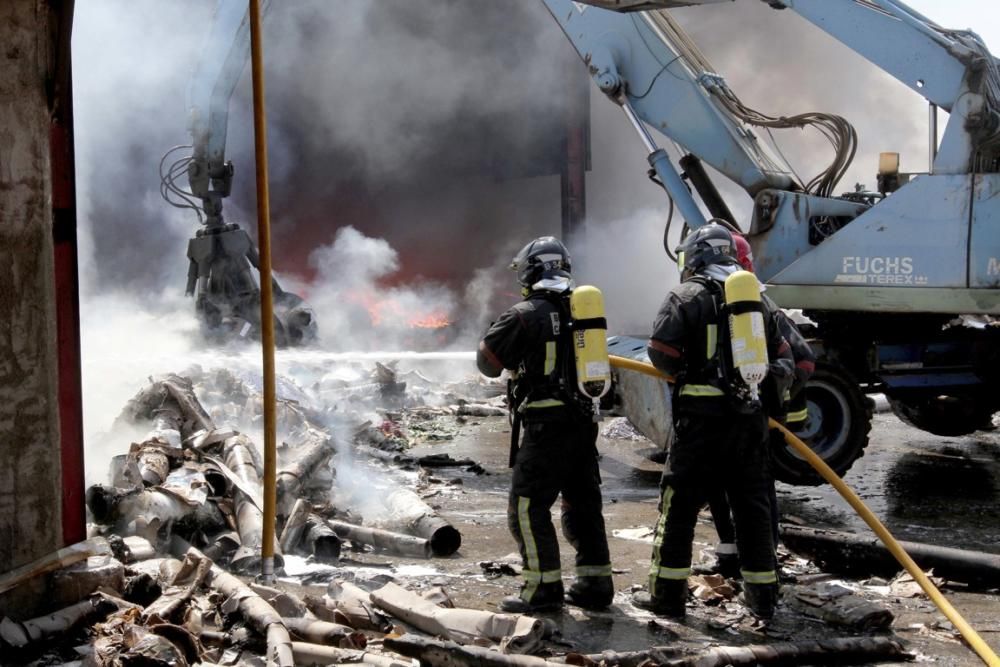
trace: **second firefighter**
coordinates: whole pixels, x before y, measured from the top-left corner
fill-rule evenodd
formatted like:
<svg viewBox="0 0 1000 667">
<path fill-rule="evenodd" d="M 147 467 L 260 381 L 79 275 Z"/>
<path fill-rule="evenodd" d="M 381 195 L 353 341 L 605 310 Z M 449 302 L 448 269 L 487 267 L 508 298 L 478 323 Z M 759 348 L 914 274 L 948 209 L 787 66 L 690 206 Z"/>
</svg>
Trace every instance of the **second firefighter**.
<svg viewBox="0 0 1000 667">
<path fill-rule="evenodd" d="M 610 605 L 613 597 L 612 571 L 603 515 L 596 441 L 598 424 L 574 396 L 574 383 L 566 377 L 574 356 L 569 341 L 569 299 L 573 289 L 570 256 L 564 245 L 554 237 L 541 237 L 526 245 L 515 257 L 510 267 L 515 271 L 525 299 L 507 310 L 492 324 L 479 346 L 476 362 L 481 373 L 497 378 L 505 368 L 512 373 L 510 404 L 513 416 L 512 457 L 513 474 L 507 513 L 509 528 L 517 544 L 523 561 L 523 582 L 519 595 L 504 598 L 499 607 L 508 613 L 558 609 L 565 602 L 596 610 Z M 574 582 L 564 596 L 559 547 L 550 509 L 561 494 L 561 531 L 576 551 Z M 524 425 L 523 440 L 517 445 L 521 420 Z"/>
<path fill-rule="evenodd" d="M 773 316 L 756 297 L 756 335 L 766 339 L 753 344 L 767 347 L 761 401 L 756 386 L 745 383 L 734 365 L 741 340 L 729 334 L 735 318 L 742 310 L 728 307 L 724 285 L 740 271 L 731 233 L 716 223 L 692 231 L 678 249 L 682 283 L 670 291 L 658 313 L 648 345 L 649 358 L 657 368 L 675 378 L 673 412 L 676 437 L 671 447 L 661 485 L 660 517 L 656 527 L 648 593 L 635 594 L 635 603 L 662 615 L 684 616 L 688 590 L 687 578 L 691 572 L 692 543 L 697 515 L 714 490 L 724 492 L 732 507 L 746 603 L 760 617 L 771 617 L 777 601 L 777 574 L 771 526 L 766 416 L 763 405 L 768 394 L 782 396 L 793 371 L 792 355 Z"/>
</svg>

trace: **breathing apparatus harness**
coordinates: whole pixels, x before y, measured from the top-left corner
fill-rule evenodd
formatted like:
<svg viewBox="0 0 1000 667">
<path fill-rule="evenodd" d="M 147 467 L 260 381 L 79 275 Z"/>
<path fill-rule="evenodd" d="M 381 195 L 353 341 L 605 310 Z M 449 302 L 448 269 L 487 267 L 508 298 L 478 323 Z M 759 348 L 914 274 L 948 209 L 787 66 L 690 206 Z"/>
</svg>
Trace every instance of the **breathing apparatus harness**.
<svg viewBox="0 0 1000 667">
<path fill-rule="evenodd" d="M 686 377 L 708 383 L 721 391 L 738 412 L 749 414 L 759 411 L 763 406 L 759 388 L 768 372 L 766 333 L 764 321 L 765 310 L 759 296 L 759 285 L 753 275 L 744 271 L 737 271 L 726 278 L 724 283 L 705 275 L 696 274 L 687 279 L 705 287 L 712 299 L 717 334 L 714 341 L 709 341 L 706 332 L 705 353 L 701 366 L 693 366 L 689 357 L 686 368 L 675 387 L 675 393 L 684 391 Z"/>
<path fill-rule="evenodd" d="M 554 306 L 550 314 L 552 331 L 555 338 L 551 350 L 555 358 L 545 365 L 551 369 L 542 376 L 529 374 L 523 363 L 508 382 L 507 392 L 511 426 L 511 448 L 509 464 L 513 467 L 519 443 L 520 423 L 525 409 L 536 409 L 531 403 L 542 403 L 541 409 L 548 407 L 587 417 L 596 422 L 602 420 L 601 409 L 609 407 L 612 399 L 610 367 L 606 342 L 607 327 L 600 290 L 592 286 L 581 286 L 559 292 L 543 289 L 531 292 Z M 543 406 L 550 400 L 551 406 Z"/>
</svg>

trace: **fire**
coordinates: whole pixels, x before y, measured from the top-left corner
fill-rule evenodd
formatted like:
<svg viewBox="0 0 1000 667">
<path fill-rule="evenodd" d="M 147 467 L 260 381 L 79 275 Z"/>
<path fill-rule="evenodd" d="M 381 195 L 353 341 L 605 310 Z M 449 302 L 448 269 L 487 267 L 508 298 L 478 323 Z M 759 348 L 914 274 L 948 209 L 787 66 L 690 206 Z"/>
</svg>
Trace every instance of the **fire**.
<svg viewBox="0 0 1000 667">
<path fill-rule="evenodd" d="M 372 326 L 376 327 L 401 323 L 412 329 L 440 329 L 450 326 L 452 322 L 445 311 L 437 309 L 426 312 L 406 312 L 406 308 L 396 299 L 392 297 L 383 297 L 379 298 L 369 293 L 353 292 L 347 295 L 348 300 L 363 306 L 368 312 Z"/>
<path fill-rule="evenodd" d="M 407 321 L 408 326 L 412 328 L 439 329 L 449 326 L 451 322 L 444 313 L 439 311 L 420 317 L 413 317 Z"/>
</svg>

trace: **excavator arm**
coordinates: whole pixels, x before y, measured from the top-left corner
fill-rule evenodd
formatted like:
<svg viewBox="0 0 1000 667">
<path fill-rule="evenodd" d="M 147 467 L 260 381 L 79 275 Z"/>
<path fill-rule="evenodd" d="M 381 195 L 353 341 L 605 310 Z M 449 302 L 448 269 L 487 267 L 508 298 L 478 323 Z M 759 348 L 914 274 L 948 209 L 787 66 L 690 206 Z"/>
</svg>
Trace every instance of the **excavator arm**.
<svg viewBox="0 0 1000 667">
<path fill-rule="evenodd" d="M 207 338 L 216 339 L 256 337 L 260 331 L 259 258 L 257 248 L 248 233 L 237 224 L 224 222 L 222 201 L 230 195 L 234 171 L 232 163 L 225 158 L 230 100 L 249 57 L 250 39 L 246 0 L 218 0 L 214 19 L 192 79 L 188 95 L 189 122 L 192 144 L 171 149 L 164 158 L 179 149 L 190 148 L 192 153 L 175 161 L 165 171 L 161 162 L 162 195 L 172 205 L 195 210 L 204 225 L 188 243 L 189 268 L 186 293 L 195 298 L 195 311 Z M 305 344 L 313 340 L 318 332 L 314 314 L 299 296 L 283 290 L 273 278 L 276 339 L 280 346 Z M 184 190 L 175 182 L 186 172 L 190 189 Z M 261 10 L 266 11 L 269 1 L 264 0 Z"/>
<path fill-rule="evenodd" d="M 543 0 L 589 68 L 599 88 L 617 102 L 630 104 L 637 116 L 747 190 L 753 196 L 765 187 L 789 189 L 791 169 L 761 146 L 750 125 L 770 127 L 732 102 L 738 98 L 666 10 L 678 7 L 714 3 L 691 0 Z M 995 161 L 1000 140 L 1000 66 L 976 33 L 946 29 L 897 0 L 762 0 L 775 9 L 790 9 L 882 69 L 931 103 L 953 114 L 939 150 L 934 145 L 934 170 L 939 173 L 966 173 L 977 168 L 975 160 Z"/>
<path fill-rule="evenodd" d="M 700 158 L 753 195 L 755 205 L 746 231 L 753 246 L 757 276 L 767 282 L 769 296 L 785 307 L 802 308 L 817 326 L 811 331 L 819 364 L 806 388 L 808 418 L 803 431 L 814 451 L 842 475 L 867 446 L 871 415 L 863 393 L 883 392 L 900 419 L 934 434 L 954 436 L 990 426 L 1000 403 L 996 389 L 1000 372 L 1000 331 L 995 327 L 1000 306 L 1000 66 L 975 33 L 945 29 L 897 0 L 762 0 L 775 9 L 795 12 L 921 95 L 929 103 L 930 173 L 900 175 L 898 153 L 883 154 L 879 159 L 878 192 L 856 192 L 838 196 L 834 188 L 853 156 L 857 135 L 844 119 L 824 112 L 774 117 L 747 108 L 666 11 L 683 3 L 664 0 L 638 2 L 543 0 L 582 58 L 598 87 L 625 111 L 646 145 L 650 162 L 690 227 L 704 224 L 704 216 L 663 150 L 656 147 L 649 128 L 654 128 L 693 154 L 680 160 L 688 178 L 715 216 L 718 209 L 685 161 Z M 760 146 L 753 129 L 817 125 L 835 146 L 835 159 L 825 171 L 805 184 L 784 180 L 789 173 Z M 818 483 L 795 452 L 773 449 L 777 478 L 794 483 Z M 936 123 L 938 106 L 950 112 L 939 147 Z M 633 401 L 641 408 L 644 395 L 663 395 L 645 387 Z M 623 347 L 642 350 L 642 344 L 625 339 Z"/>
<path fill-rule="evenodd" d="M 682 41 L 686 36 L 665 12 L 624 13 L 593 8 L 589 4 L 619 5 L 613 2 L 583 3 L 566 0 L 543 0 L 546 6 L 586 64 L 600 90 L 650 127 L 655 128 L 741 186 L 752 195 L 767 187 L 786 189 L 794 187 L 791 168 L 758 140 L 751 128 L 727 111 L 712 94 L 712 87 L 720 84 L 721 76 L 702 69 L 686 55 Z M 683 193 L 671 191 L 671 196 L 685 214 L 685 205 Z M 657 6 L 675 6 L 694 3 L 657 2 Z M 690 224 L 702 221 L 685 216 Z M 645 2 L 641 6 L 649 6 L 655 3 Z"/>
<path fill-rule="evenodd" d="M 979 36 L 972 32 L 946 29 L 898 0 L 766 0 L 774 8 L 792 10 L 889 74 L 934 105 L 952 113 L 940 147 L 932 149 L 933 172 L 958 174 L 991 169 L 987 163 L 996 161 L 1000 139 L 1000 67 Z"/>
<path fill-rule="evenodd" d="M 193 143 L 192 157 L 187 170 L 191 192 L 201 200 L 206 219 L 206 226 L 222 225 L 222 200 L 230 195 L 233 172 L 232 162 L 226 160 L 225 152 L 228 126 L 229 103 L 249 56 L 250 41 L 246 2 L 239 0 L 220 0 L 212 26 L 189 89 L 189 128 Z M 262 11 L 266 12 L 270 0 L 262 2 Z"/>
<path fill-rule="evenodd" d="M 940 147 L 931 128 L 932 173 L 901 181 L 891 159 L 880 165 L 880 192 L 839 195 L 835 188 L 854 156 L 857 136 L 847 120 L 825 112 L 773 117 L 746 107 L 666 10 L 683 4 L 664 0 L 640 3 L 656 11 L 629 12 L 637 3 L 543 1 L 588 68 L 597 86 L 627 113 L 649 151 L 648 159 L 690 228 L 705 224 L 704 214 L 664 151 L 657 147 L 650 130 L 656 130 L 739 185 L 755 199 L 752 218 L 744 227 L 753 243 L 759 276 L 771 284 L 774 296 L 789 306 L 859 311 L 1000 313 L 995 220 L 1000 214 L 993 192 L 1000 187 L 1000 66 L 975 33 L 945 29 L 896 0 L 765 0 L 772 8 L 796 12 L 922 95 L 929 103 L 951 111 Z M 758 139 L 755 129 L 816 125 L 832 141 L 835 157 L 829 167 L 808 182 L 797 182 L 790 168 Z M 689 178 L 711 210 L 710 202 L 695 178 Z"/>
</svg>

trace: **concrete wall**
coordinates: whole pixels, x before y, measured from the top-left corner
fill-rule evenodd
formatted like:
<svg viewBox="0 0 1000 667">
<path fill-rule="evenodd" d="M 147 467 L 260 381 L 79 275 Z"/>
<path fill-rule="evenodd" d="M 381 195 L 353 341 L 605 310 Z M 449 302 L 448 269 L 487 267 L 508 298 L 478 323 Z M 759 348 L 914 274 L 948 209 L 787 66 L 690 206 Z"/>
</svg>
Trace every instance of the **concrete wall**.
<svg viewBox="0 0 1000 667">
<path fill-rule="evenodd" d="M 0 572 L 4 572 L 62 546 L 62 533 L 60 447 L 57 396 L 57 361 L 53 263 L 52 214 L 47 80 L 50 75 L 52 53 L 48 3 L 43 0 L 1 0 L 0 5 Z"/>
</svg>

